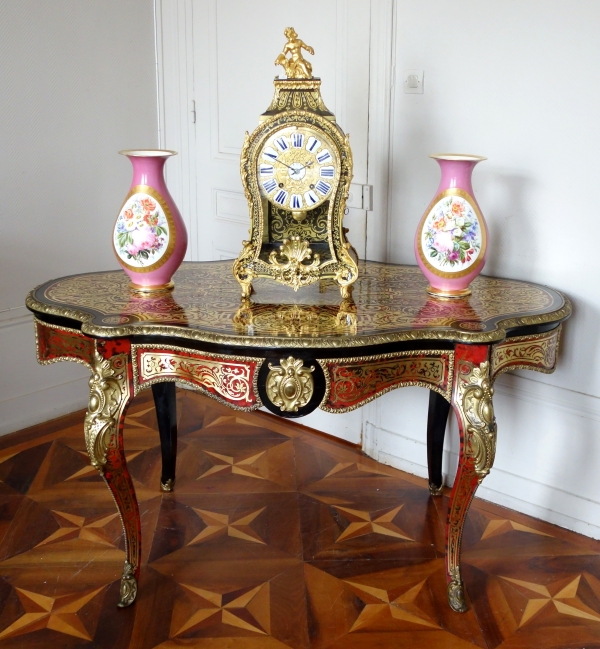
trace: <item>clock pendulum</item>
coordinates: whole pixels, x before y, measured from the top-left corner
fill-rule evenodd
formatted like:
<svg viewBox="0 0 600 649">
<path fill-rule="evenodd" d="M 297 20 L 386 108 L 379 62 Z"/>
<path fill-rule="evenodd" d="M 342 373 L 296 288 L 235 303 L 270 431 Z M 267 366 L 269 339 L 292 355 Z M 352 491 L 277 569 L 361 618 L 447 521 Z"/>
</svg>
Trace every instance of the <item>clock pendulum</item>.
<svg viewBox="0 0 600 649">
<path fill-rule="evenodd" d="M 243 298 L 252 293 L 252 279 L 259 277 L 271 278 L 296 290 L 319 280 L 330 278 L 339 284 L 342 297 L 348 298 L 358 275 L 357 254 L 347 239 L 342 223 L 352 174 L 352 156 L 348 137 L 335 121 L 335 116 L 326 108 L 320 93 L 321 80 L 312 76 L 312 65 L 302 56 L 302 49 L 314 55 L 314 50 L 297 37 L 295 30 L 290 27 L 284 33 L 288 40 L 274 64 L 284 66 L 287 79 L 274 79 L 275 92 L 270 107 L 259 117 L 259 125 L 251 135 L 247 133 L 241 156 L 241 177 L 250 212 L 250 234 L 233 266 L 233 274 L 241 285 Z"/>
</svg>

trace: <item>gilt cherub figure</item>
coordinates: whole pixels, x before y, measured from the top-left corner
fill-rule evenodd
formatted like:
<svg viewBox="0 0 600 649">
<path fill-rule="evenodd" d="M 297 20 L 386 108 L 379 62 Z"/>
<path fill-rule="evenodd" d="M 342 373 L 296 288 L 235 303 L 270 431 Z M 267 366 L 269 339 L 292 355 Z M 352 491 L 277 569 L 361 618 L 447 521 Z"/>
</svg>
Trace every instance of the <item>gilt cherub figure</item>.
<svg viewBox="0 0 600 649">
<path fill-rule="evenodd" d="M 284 47 L 282 52 L 275 61 L 275 65 L 282 65 L 288 79 L 312 78 L 312 65 L 302 56 L 302 49 L 306 50 L 309 54 L 314 55 L 314 49 L 310 46 L 306 45 L 298 36 L 294 28 L 289 27 L 284 30 L 284 34 L 288 40 Z M 288 52 L 290 55 L 288 59 Z"/>
</svg>

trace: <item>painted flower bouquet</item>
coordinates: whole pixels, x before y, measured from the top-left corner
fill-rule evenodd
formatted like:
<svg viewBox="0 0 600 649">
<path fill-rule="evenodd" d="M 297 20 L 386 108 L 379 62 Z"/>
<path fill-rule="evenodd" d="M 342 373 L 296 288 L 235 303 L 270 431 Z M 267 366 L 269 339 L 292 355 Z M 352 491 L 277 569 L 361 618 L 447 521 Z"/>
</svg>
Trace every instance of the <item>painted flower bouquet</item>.
<svg viewBox="0 0 600 649">
<path fill-rule="evenodd" d="M 161 257 L 167 244 L 169 232 L 166 217 L 157 206 L 156 202 L 147 196 L 137 194 L 128 201 L 117 220 L 116 235 L 120 257 L 130 262 L 133 261 L 142 266 L 148 262 L 153 263 Z"/>
<path fill-rule="evenodd" d="M 441 200 L 430 215 L 423 233 L 423 244 L 434 264 L 438 267 L 448 266 L 452 267 L 461 266 L 468 267 L 476 257 L 481 245 L 480 226 L 477 218 L 468 202 L 460 197 L 451 197 Z"/>
</svg>

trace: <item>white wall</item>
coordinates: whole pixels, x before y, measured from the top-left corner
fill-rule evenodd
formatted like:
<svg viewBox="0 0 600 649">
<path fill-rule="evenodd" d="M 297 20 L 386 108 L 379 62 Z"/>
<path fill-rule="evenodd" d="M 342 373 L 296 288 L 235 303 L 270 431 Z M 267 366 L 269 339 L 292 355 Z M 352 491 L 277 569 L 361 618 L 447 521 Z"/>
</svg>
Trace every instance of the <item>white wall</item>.
<svg viewBox="0 0 600 649">
<path fill-rule="evenodd" d="M 86 405 L 88 370 L 78 365 L 64 363 L 43 367 L 36 364 L 32 321 L 23 304 L 27 292 L 36 285 L 56 276 L 118 267 L 109 242 L 113 223 L 131 181 L 130 162 L 117 154 L 118 149 L 158 146 L 154 41 L 153 0 L 52 0 L 1 0 L 0 7 L 0 361 L 0 434 L 45 420 Z"/>
<path fill-rule="evenodd" d="M 419 218 L 435 192 L 439 177 L 436 164 L 426 156 L 435 151 L 461 151 L 489 156 L 474 173 L 474 190 L 490 226 L 491 244 L 486 273 L 547 283 L 566 292 L 574 302 L 574 315 L 565 327 L 558 371 L 550 376 L 522 372 L 501 377 L 497 384 L 498 452 L 494 469 L 479 491 L 481 496 L 600 538 L 600 502 L 595 489 L 596 468 L 600 460 L 600 378 L 597 360 L 597 326 L 600 291 L 595 240 L 595 181 L 599 176 L 597 108 L 600 104 L 600 9 L 596 0 L 580 0 L 575 8 L 565 0 L 453 0 L 396 0 L 390 182 L 389 261 L 413 263 L 412 241 Z M 0 172 L 0 358 L 0 432 L 16 429 L 86 404 L 86 369 L 63 363 L 42 368 L 35 365 L 32 327 L 22 305 L 26 292 L 37 283 L 59 275 L 116 267 L 108 241 L 114 217 L 130 182 L 129 163 L 115 154 L 119 148 L 157 145 L 152 10 L 152 0 L 56 0 L 50 4 L 31 0 L 0 1 L 0 82 L 2 103 Z M 365 449 L 380 460 L 426 476 L 425 439 L 427 391 L 408 388 L 388 394 L 366 407 Z M 425 69 L 425 94 L 411 95 L 401 93 L 404 69 Z M 450 483 L 456 461 L 456 426 L 452 426 L 445 461 Z M 372 67 L 371 88 L 381 83 Z"/>
<path fill-rule="evenodd" d="M 498 451 L 494 469 L 478 492 L 480 496 L 600 538 L 600 497 L 595 486 L 600 457 L 600 367 L 598 353 L 600 294 L 600 257 L 596 249 L 598 216 L 596 188 L 600 177 L 598 109 L 600 102 L 600 4 L 595 0 L 581 0 L 574 5 L 566 0 L 452 0 L 396 0 L 395 69 L 392 120 L 391 186 L 388 260 L 414 264 L 413 239 L 418 222 L 440 182 L 438 166 L 427 154 L 441 151 L 480 154 L 490 158 L 475 169 L 473 180 L 476 196 L 490 227 L 489 257 L 484 273 L 545 283 L 565 292 L 573 300 L 574 314 L 565 327 L 557 372 L 548 376 L 524 371 L 499 378 L 497 386 Z M 365 445 L 376 458 L 426 476 L 425 435 L 427 392 L 411 388 L 386 395 L 370 407 Z M 424 69 L 424 94 L 403 94 L 402 82 L 405 69 Z M 447 464 L 452 476 L 456 462 L 457 431 L 453 425 Z"/>
</svg>

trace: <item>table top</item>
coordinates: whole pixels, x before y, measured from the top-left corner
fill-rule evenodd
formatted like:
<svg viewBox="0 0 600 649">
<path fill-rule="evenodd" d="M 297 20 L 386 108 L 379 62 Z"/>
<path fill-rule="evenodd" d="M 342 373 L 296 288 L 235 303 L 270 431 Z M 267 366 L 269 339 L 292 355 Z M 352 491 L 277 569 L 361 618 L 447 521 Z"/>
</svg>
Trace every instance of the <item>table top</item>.
<svg viewBox="0 0 600 649">
<path fill-rule="evenodd" d="M 341 300 L 338 285 L 328 280 L 294 291 L 271 280 L 258 278 L 253 281 L 255 292 L 250 299 L 242 300 L 240 288 L 231 271 L 232 261 L 185 262 L 174 276 L 175 290 L 155 297 L 145 297 L 130 291 L 128 278 L 122 270 L 76 275 L 52 280 L 34 289 L 27 297 L 27 307 L 35 313 L 71 320 L 85 334 L 105 338 L 146 335 L 167 336 L 235 346 L 322 348 L 355 347 L 425 339 L 472 343 L 488 343 L 502 340 L 508 335 L 519 335 L 519 329 L 556 324 L 570 316 L 570 301 L 558 291 L 532 283 L 480 276 L 472 284 L 472 296 L 450 300 L 430 297 L 426 292 L 427 281 L 416 266 L 406 266 L 364 261 L 359 263 L 359 274 L 351 300 Z"/>
</svg>

